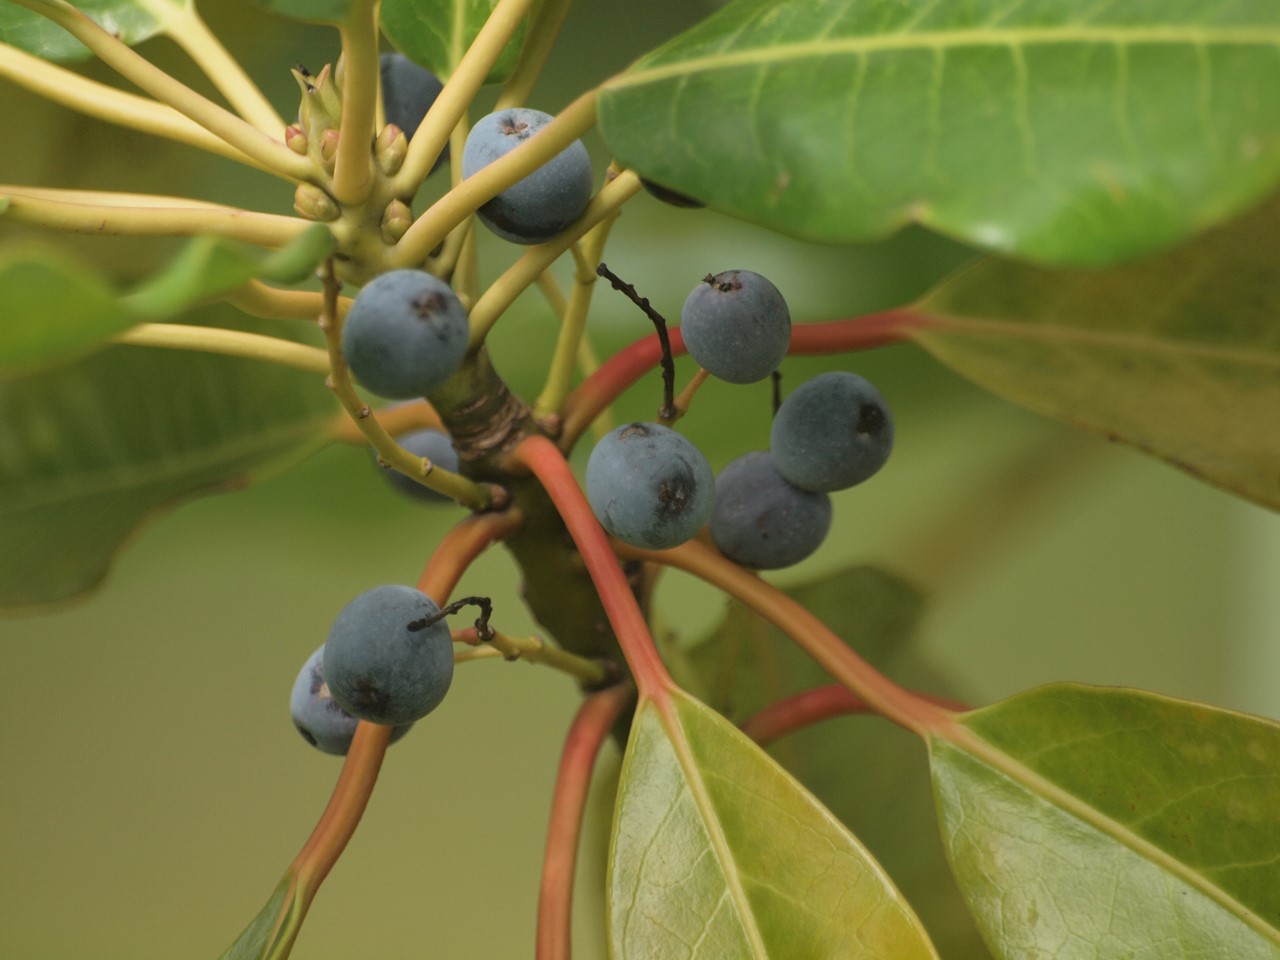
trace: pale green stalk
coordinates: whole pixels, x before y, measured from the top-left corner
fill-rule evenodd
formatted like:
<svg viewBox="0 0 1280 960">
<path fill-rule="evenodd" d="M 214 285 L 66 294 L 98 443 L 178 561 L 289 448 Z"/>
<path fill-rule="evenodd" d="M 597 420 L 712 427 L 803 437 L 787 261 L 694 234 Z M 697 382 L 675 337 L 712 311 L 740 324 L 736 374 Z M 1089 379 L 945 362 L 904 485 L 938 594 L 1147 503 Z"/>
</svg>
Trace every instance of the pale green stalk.
<svg viewBox="0 0 1280 960">
<path fill-rule="evenodd" d="M 504 87 L 495 106 L 495 111 L 525 105 L 548 59 L 566 16 L 572 4 L 572 0 L 545 0 L 527 29 L 519 62 Z"/>
<path fill-rule="evenodd" d="M 392 263 L 398 267 L 412 267 L 422 263 L 448 233 L 491 198 L 551 160 L 592 127 L 596 117 L 596 90 L 591 90 L 577 99 L 549 124 L 512 151 L 463 181 L 430 207 L 409 229 L 392 252 Z M 570 243 L 580 235 L 571 229 L 567 234 Z M 599 221 L 592 220 L 588 227 Z M 559 250 L 567 248 L 567 242 Z"/>
<path fill-rule="evenodd" d="M 213 103 L 153 65 L 81 12 L 62 0 L 12 0 L 20 5 L 41 14 L 68 31 L 110 67 L 161 102 L 167 104 L 227 143 L 256 160 L 272 173 L 293 181 L 311 181 L 314 177 L 314 169 L 309 159 L 294 153 L 280 140 L 269 137 L 232 113 Z"/>
<path fill-rule="evenodd" d="M 269 362 L 325 376 L 329 372 L 328 357 L 325 350 L 303 344 L 268 336 L 235 330 L 165 323 L 144 323 L 131 328 L 113 338 L 112 342 L 129 345 L 214 353 Z"/>
<path fill-rule="evenodd" d="M 102 202 L 83 203 L 51 198 L 59 192 L 47 189 L 29 190 L 20 186 L 0 185 L 0 197 L 6 197 L 11 201 L 4 215 L 9 221 L 92 235 L 189 236 L 211 234 L 270 248 L 284 246 L 313 225 L 299 218 L 253 212 L 178 198 L 150 198 L 152 203 L 133 205 Z M 169 205 L 160 204 L 162 200 L 170 201 Z"/>
<path fill-rule="evenodd" d="M 343 206 L 356 206 L 368 199 L 374 185 L 372 144 L 375 131 L 380 67 L 378 49 L 377 0 L 353 0 L 348 18 L 340 28 L 343 52 L 342 112 L 331 194 Z"/>
<path fill-rule="evenodd" d="M 153 100 L 123 91 L 84 77 L 72 71 L 5 44 L 0 44 L 0 76 L 62 106 L 106 122 L 189 145 L 264 170 L 264 165 L 223 141 L 172 108 Z"/>
<path fill-rule="evenodd" d="M 536 282 L 538 278 L 558 257 L 581 237 L 615 211 L 640 190 L 639 176 L 628 170 L 609 183 L 594 197 L 579 221 L 563 234 L 545 243 L 532 247 L 489 287 L 470 312 L 471 342 L 473 347 L 482 342 L 496 321 L 523 291 Z M 520 147 L 504 160 L 519 153 Z M 537 140 L 540 133 L 528 142 Z"/>
<path fill-rule="evenodd" d="M 463 56 L 410 142 L 406 159 L 400 171 L 391 179 L 391 193 L 397 196 L 413 195 L 425 179 L 495 63 L 531 7 L 533 0 L 499 0 L 486 22 L 467 51 Z M 428 253 L 438 243 L 438 239 L 426 247 Z M 416 262 L 423 262 L 425 254 Z"/>
</svg>

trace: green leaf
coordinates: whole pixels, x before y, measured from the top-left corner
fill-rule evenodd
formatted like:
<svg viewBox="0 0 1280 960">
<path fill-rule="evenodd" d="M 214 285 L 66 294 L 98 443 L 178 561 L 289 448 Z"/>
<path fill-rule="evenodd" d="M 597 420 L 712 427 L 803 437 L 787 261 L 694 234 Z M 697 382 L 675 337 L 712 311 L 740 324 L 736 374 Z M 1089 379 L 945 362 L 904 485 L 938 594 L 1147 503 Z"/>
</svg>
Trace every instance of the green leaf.
<svg viewBox="0 0 1280 960">
<path fill-rule="evenodd" d="M 252 0 L 259 6 L 290 18 L 311 22 L 338 23 L 345 21 L 349 15 L 353 0 Z"/>
<path fill-rule="evenodd" d="M 771 754 L 864 842 L 916 911 L 941 955 L 973 960 L 988 955 L 952 877 L 936 827 L 927 763 L 914 735 L 861 716 L 827 722 L 795 733 L 768 747 Z M 919 590 L 890 572 L 862 564 L 785 590 L 880 670 L 907 687 L 949 695 L 946 683 L 915 649 L 913 640 L 926 603 Z M 703 694 L 708 703 L 737 724 L 784 697 L 831 683 L 830 677 L 782 633 L 739 602 L 729 600 L 724 622 L 677 661 L 688 669 L 677 675 Z M 856 758 L 856 762 L 832 762 L 833 757 Z"/>
<path fill-rule="evenodd" d="M 919 311 L 939 319 L 939 325 L 911 330 L 911 337 L 945 364 L 999 395 L 1047 415 L 1103 433 L 1166 460 L 1199 477 L 1271 508 L 1280 508 L 1280 435 L 1275 428 L 1280 402 L 1280 255 L 1274 240 L 1280 227 L 1280 203 L 1273 203 L 1243 219 L 1219 229 L 1174 252 L 1140 264 L 1091 273 L 1061 273 L 1000 260 L 986 260 L 945 283 L 918 305 Z"/>
<path fill-rule="evenodd" d="M 264 363 L 221 356 L 115 345 L 45 373 L 0 380 L 0 523 L 0 606 L 14 607 L 47 604 L 76 597 L 99 584 L 120 544 L 149 516 L 193 495 L 237 488 L 307 456 L 325 442 L 336 405 L 318 377 Z M 230 312 L 213 310 L 203 316 L 221 326 L 238 325 L 284 337 L 301 328 L 280 324 L 236 324 Z"/>
<path fill-rule="evenodd" d="M 972 0 L 960 3 L 889 0 L 737 0 L 606 83 L 598 101 L 601 134 L 621 162 L 663 185 L 705 201 L 715 209 L 806 239 L 839 243 L 875 239 L 913 219 L 973 244 L 1046 262 L 1101 265 L 1165 247 L 1260 200 L 1280 180 L 1280 99 L 1266 92 L 1280 88 L 1280 6 L 1272 0 L 1203 0 L 1195 3 Z"/>
<path fill-rule="evenodd" d="M 847 830 L 804 789 L 722 717 L 684 693 L 673 693 L 665 707 L 645 699 L 638 709 L 624 762 L 609 867 L 609 941 L 613 960 L 674 957 L 701 958 L 831 957 L 906 960 L 937 956 L 914 915 L 878 865 Z"/>
<path fill-rule="evenodd" d="M 9 247 L 0 254 L 0 374 L 33 369 L 87 353 L 102 342 L 139 322 L 140 316 L 116 300 L 107 286 L 88 269 L 53 251 L 26 247 Z"/>
<path fill-rule="evenodd" d="M 443 81 L 448 79 L 495 7 L 498 0 L 382 0 L 381 19 L 383 31 L 397 49 L 407 57 L 432 71 Z M 527 19 L 508 43 L 486 79 L 486 83 L 502 82 L 512 73 L 519 58 Z"/>
<path fill-rule="evenodd" d="M 189 242 L 180 255 L 159 274 L 126 299 L 127 304 L 146 319 L 164 319 L 256 278 L 292 284 L 307 278 L 324 257 L 333 251 L 336 242 L 327 227 L 317 223 L 283 248 L 267 253 L 217 237 L 199 237 Z"/>
<path fill-rule="evenodd" d="M 291 873 L 281 881 L 266 904 L 236 940 L 221 956 L 218 960 L 281 960 L 288 956 L 298 933 L 305 910 L 298 895 Z"/>
<path fill-rule="evenodd" d="M 134 45 L 165 31 L 167 21 L 189 9 L 189 3 L 182 0 L 75 0 L 67 5 L 76 8 L 127 44 Z M 36 12 L 6 3 L 0 6 L 0 41 L 47 59 L 57 61 L 83 59 L 91 56 L 90 51 L 63 29 Z"/>
<path fill-rule="evenodd" d="M 18 247 L 0 252 L 0 357 L 0 375 L 26 372 L 79 357 L 139 322 L 167 319 L 256 278 L 292 283 L 304 279 L 334 246 L 328 228 L 317 224 L 280 250 L 266 253 L 217 237 L 195 237 L 173 261 L 131 295 L 118 300 L 92 270 L 53 251 Z"/>
<path fill-rule="evenodd" d="M 1222 958 L 1280 958 L 1280 726 L 1267 720 L 1142 692 L 1061 684 L 1033 691 L 964 716 L 957 732 L 936 735 L 931 744 L 936 797 L 944 836 L 956 876 L 993 952 L 1000 958 Z"/>
</svg>

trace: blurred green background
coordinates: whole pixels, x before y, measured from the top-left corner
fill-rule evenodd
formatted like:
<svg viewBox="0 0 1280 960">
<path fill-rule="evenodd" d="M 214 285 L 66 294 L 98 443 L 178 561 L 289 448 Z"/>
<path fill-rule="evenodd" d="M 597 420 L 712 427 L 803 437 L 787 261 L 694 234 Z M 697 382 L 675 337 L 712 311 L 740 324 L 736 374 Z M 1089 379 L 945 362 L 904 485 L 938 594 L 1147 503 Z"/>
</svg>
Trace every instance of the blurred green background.
<svg viewBox="0 0 1280 960">
<path fill-rule="evenodd" d="M 54 614 L 0 621 L 7 690 L 0 711 L 0 957 L 39 959 L 216 957 L 264 902 L 324 805 L 340 764 L 307 748 L 288 722 L 287 697 L 295 674 L 346 600 L 376 583 L 411 582 L 460 510 L 403 503 L 388 490 L 362 450 L 336 447 L 251 490 L 192 502 L 139 531 L 97 596 Z M 769 579 L 792 584 L 858 562 L 885 564 L 928 591 L 930 607 L 918 645 L 938 673 L 976 704 L 1055 679 L 1130 684 L 1274 716 L 1280 715 L 1280 610 L 1274 585 L 1280 557 L 1280 520 L 1135 453 L 1049 423 L 980 393 L 905 345 L 854 358 L 787 361 L 786 383 L 838 366 L 869 376 L 894 405 L 899 447 L 880 478 L 836 497 L 836 529 L 815 558 Z M 296 957 L 529 957 L 545 819 L 560 740 L 578 702 L 572 682 L 545 669 L 497 661 L 461 667 L 448 701 L 390 753 L 364 823 L 317 899 Z M 640 196 L 615 227 L 607 262 L 671 317 L 702 274 L 738 266 L 766 273 L 784 292 L 799 323 L 900 305 L 970 256 L 963 248 L 914 230 L 875 246 L 833 250 L 796 242 L 704 212 L 679 211 Z M 287 213 L 292 193 L 268 178 L 53 109 L 6 83 L 0 98 L 12 135 L 0 163 L 0 182 L 179 193 Z M 533 104 L 552 111 L 710 9 L 710 3 L 611 4 L 579 3 Z M 297 96 L 289 65 L 318 66 L 337 55 L 334 32 L 296 26 L 230 2 L 208 5 L 207 15 L 287 117 Z M 682 427 L 718 466 L 767 442 L 769 389 L 708 384 Z M 556 329 L 541 300 L 526 295 L 499 327 L 492 349 L 499 367 L 526 396 L 537 392 Z M 661 584 L 661 615 L 683 640 L 695 640 L 718 620 L 721 603 L 712 592 L 674 573 Z M 510 633 L 535 629 L 520 606 L 515 568 L 499 549 L 466 576 L 461 591 L 493 595 L 497 622 Z M 603 353 L 646 333 L 646 321 L 625 299 L 600 288 L 591 322 Z M 175 245 L 74 238 L 77 249 L 123 277 L 163 258 Z M 584 869 L 579 956 L 601 956 L 593 872 Z M 653 376 L 616 408 L 618 418 L 649 417 L 659 397 Z M 486 236 L 481 245 L 485 278 L 496 276 L 520 251 Z M 154 40 L 143 51 L 168 69 L 187 70 L 169 43 Z M 605 820 L 599 811 L 586 855 L 599 861 Z M 5 242 L 29 242 L 35 234 L 1 226 Z M 593 140 L 599 170 L 608 159 Z"/>
</svg>

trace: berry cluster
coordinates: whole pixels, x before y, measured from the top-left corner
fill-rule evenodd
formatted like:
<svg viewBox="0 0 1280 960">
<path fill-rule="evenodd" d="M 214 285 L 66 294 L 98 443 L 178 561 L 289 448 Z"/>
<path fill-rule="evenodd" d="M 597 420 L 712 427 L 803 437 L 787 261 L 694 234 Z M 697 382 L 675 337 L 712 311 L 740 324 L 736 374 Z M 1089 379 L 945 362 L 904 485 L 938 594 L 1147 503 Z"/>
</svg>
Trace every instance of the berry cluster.
<svg viewBox="0 0 1280 960">
<path fill-rule="evenodd" d="M 659 424 L 633 423 L 614 430 L 596 445 L 587 464 L 586 493 L 598 520 L 609 533 L 628 544 L 649 549 L 667 549 L 692 538 L 709 519 L 711 538 L 724 555 L 746 567 L 770 569 L 793 565 L 813 553 L 828 534 L 833 513 L 828 493 L 864 482 L 884 464 L 892 447 L 893 424 L 886 402 L 874 387 L 856 374 L 836 372 L 817 376 L 798 387 L 777 409 L 772 427 L 770 451 L 753 451 L 729 463 L 714 480 L 705 457 L 687 439 Z M 756 382 L 774 374 L 790 345 L 791 317 L 782 293 L 765 277 L 748 270 L 731 270 L 708 276 L 690 293 L 682 308 L 681 329 L 689 354 L 710 374 L 735 385 Z"/>
<path fill-rule="evenodd" d="M 393 740 L 402 736 L 414 722 L 436 709 L 451 685 L 454 667 L 452 637 L 442 611 L 430 597 L 408 586 L 384 585 L 361 593 L 339 613 L 324 645 L 310 656 L 294 684 L 290 703 L 293 722 L 306 741 L 325 753 L 346 754 L 359 719 L 394 727 Z"/>
</svg>

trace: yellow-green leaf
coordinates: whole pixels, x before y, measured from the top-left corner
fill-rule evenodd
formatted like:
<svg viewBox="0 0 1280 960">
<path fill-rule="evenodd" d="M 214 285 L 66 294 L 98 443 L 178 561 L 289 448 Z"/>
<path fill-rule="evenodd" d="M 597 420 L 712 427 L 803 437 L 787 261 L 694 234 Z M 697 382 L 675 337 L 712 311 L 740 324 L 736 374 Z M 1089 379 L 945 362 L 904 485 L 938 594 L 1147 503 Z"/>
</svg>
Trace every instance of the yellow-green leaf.
<svg viewBox="0 0 1280 960">
<path fill-rule="evenodd" d="M 1105 960 L 1128 958 L 1258 960 L 1280 958 L 1280 725 L 1263 719 L 1138 691 L 1061 684 L 1033 691 L 964 716 L 957 732 L 936 734 L 931 743 L 936 797 L 945 840 L 956 877 L 993 952 L 1003 960 L 1042 958 Z"/>
<path fill-rule="evenodd" d="M 843 960 L 912 960 L 937 957 L 920 924 L 882 870 L 849 832 L 789 775 L 722 717 L 687 695 L 676 692 L 664 707 L 644 699 L 636 714 L 622 772 L 609 865 L 609 942 L 613 960 L 666 960 L 676 956 L 693 960 L 728 960 L 788 957 L 839 957 Z"/>
<path fill-rule="evenodd" d="M 1139 264 L 1093 272 L 1052 271 L 997 259 L 983 261 L 944 283 L 917 306 L 937 322 L 910 331 L 913 339 L 944 363 L 993 392 L 1042 413 L 1128 443 L 1208 481 L 1266 506 L 1280 508 L 1280 245 L 1280 203 L 1271 203 L 1253 214 L 1218 229 L 1173 252 Z"/>
</svg>

